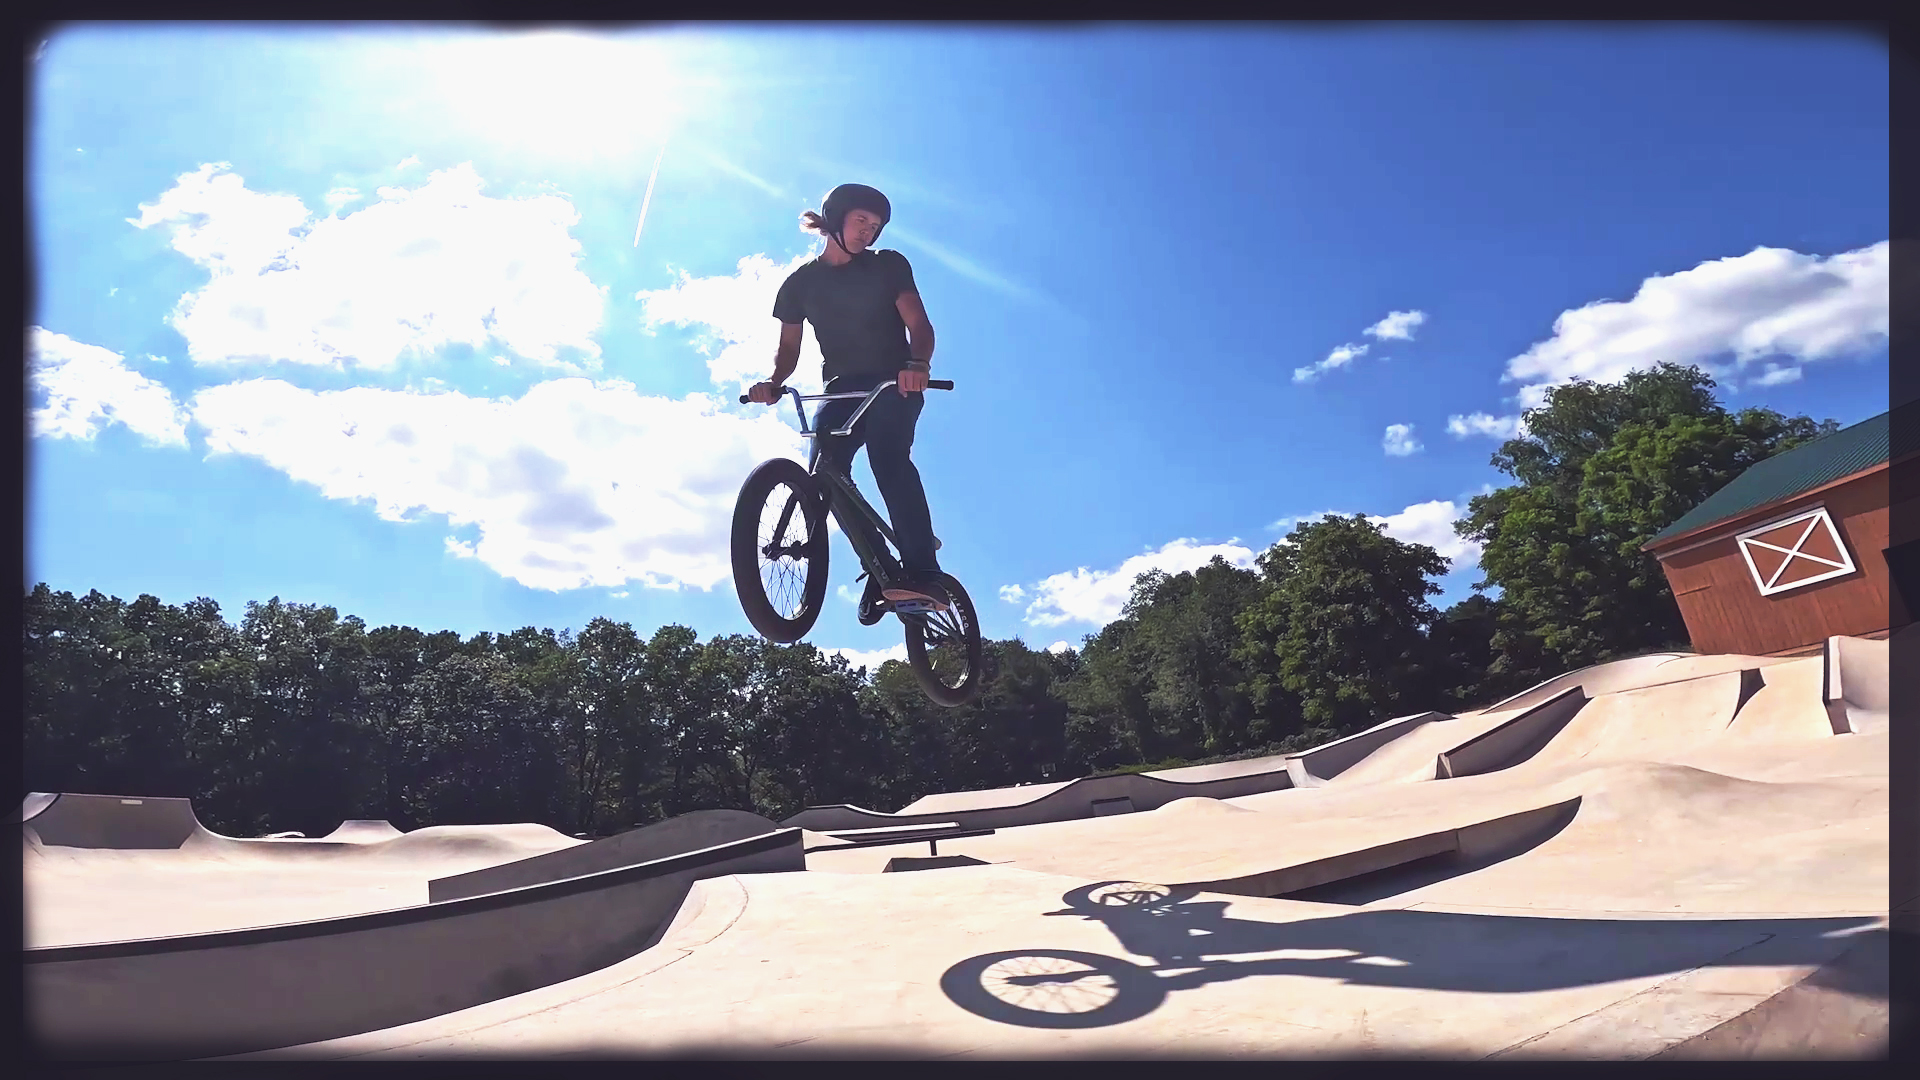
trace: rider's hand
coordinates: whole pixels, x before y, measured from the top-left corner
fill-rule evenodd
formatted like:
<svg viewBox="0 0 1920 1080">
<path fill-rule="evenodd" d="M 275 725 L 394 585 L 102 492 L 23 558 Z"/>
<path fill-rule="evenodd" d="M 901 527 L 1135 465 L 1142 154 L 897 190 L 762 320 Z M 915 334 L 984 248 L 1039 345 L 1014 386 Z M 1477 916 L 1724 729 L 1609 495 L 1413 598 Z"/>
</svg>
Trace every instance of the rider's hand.
<svg viewBox="0 0 1920 1080">
<path fill-rule="evenodd" d="M 748 392 L 749 400 L 756 403 L 765 404 L 774 404 L 778 399 L 781 390 L 777 385 L 771 382 L 760 382 L 751 387 Z"/>
<path fill-rule="evenodd" d="M 897 380 L 897 388 L 903 396 L 909 393 L 924 392 L 927 386 L 929 375 L 928 371 L 909 368 L 898 373 Z"/>
</svg>

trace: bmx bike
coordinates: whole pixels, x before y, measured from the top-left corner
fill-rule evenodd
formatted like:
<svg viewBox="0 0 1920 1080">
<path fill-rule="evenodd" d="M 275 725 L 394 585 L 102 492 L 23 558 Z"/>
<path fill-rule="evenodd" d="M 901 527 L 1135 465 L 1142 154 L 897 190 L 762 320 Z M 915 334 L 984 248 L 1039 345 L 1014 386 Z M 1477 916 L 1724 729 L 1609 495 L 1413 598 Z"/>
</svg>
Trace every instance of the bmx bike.
<svg viewBox="0 0 1920 1080">
<path fill-rule="evenodd" d="M 966 704 L 978 695 L 984 676 L 985 661 L 975 608 L 960 582 L 943 572 L 936 577 L 951 598 L 947 611 L 936 611 L 921 602 L 890 602 L 882 594 L 905 578 L 891 525 L 862 498 L 850 474 L 824 463 L 817 430 L 809 427 L 804 402 L 846 399 L 865 399 L 843 426 L 827 435 L 847 437 L 880 394 L 896 387 L 890 379 L 870 391 L 804 396 L 790 386 L 783 393 L 794 401 L 803 437 L 813 440 L 807 466 L 786 457 L 767 460 L 750 473 L 739 494 L 732 522 L 731 557 L 736 590 L 750 624 L 767 639 L 784 644 L 801 640 L 819 617 L 829 582 L 829 516 L 837 523 L 864 567 L 856 581 L 871 577 L 876 585 L 860 603 L 858 618 L 863 625 L 873 625 L 891 611 L 903 623 L 909 664 L 927 697 L 948 708 Z M 768 579 L 770 570 L 781 585 L 797 582 L 796 597 L 790 600 Z M 951 380 L 929 380 L 928 389 L 952 390 Z"/>
</svg>

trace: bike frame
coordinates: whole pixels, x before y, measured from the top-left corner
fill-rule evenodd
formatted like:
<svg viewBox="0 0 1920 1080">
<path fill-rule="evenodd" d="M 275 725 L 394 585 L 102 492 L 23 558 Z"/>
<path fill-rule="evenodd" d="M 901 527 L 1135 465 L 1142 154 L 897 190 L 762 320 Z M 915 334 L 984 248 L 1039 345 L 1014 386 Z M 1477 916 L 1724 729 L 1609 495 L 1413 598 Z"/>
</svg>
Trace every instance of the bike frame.
<svg viewBox="0 0 1920 1080">
<path fill-rule="evenodd" d="M 804 396 L 789 386 L 784 395 L 793 398 L 800 422 L 802 438 L 812 439 L 808 465 L 808 473 L 821 483 L 828 511 L 839 524 L 868 574 L 874 577 L 883 589 L 893 585 L 904 575 L 900 564 L 890 551 L 873 549 L 869 536 L 864 529 L 849 527 L 848 512 L 856 514 L 861 523 L 870 526 L 898 551 L 899 543 L 889 523 L 878 514 L 859 492 L 850 475 L 823 466 L 819 436 L 823 433 L 809 425 L 804 403 L 814 401 L 865 399 L 841 428 L 824 433 L 838 438 L 848 436 L 881 393 L 895 387 L 898 380 L 887 380 L 869 391 Z M 942 383 L 938 388 L 950 388 L 951 383 Z"/>
</svg>

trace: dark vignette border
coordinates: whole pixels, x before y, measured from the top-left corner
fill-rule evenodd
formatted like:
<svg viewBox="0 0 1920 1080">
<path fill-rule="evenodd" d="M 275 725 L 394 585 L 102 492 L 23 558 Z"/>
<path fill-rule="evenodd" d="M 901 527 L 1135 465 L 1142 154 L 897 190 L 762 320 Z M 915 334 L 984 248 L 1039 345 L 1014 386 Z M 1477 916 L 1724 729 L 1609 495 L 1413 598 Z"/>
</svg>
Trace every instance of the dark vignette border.
<svg viewBox="0 0 1920 1080">
<path fill-rule="evenodd" d="M 1920 734 L 1911 726 L 1920 697 L 1920 633 L 1910 630 L 1893 638 L 1890 645 L 1890 849 L 1891 913 L 1890 1058 L 1920 1058 L 1920 1034 L 1915 1025 L 1920 1010 L 1920 910 L 1915 910 L 1920 888 L 1920 797 L 1914 779 L 1920 776 Z M 1920 123 L 1920 28 L 1910 19 L 1892 26 L 1889 37 L 1890 115 L 1890 237 L 1892 244 L 1891 313 L 1889 359 L 1890 444 L 1911 448 L 1920 430 L 1920 373 L 1915 362 L 1916 299 L 1920 299 L 1920 251 L 1913 191 L 1920 185 L 1920 156 L 1916 152 L 1915 125 Z M 1920 541 L 1920 498 L 1900 502 L 1896 494 L 1889 521 L 1889 546 Z M 1920 492 L 1920 454 L 1901 461 L 1897 452 L 1890 466 L 1890 493 Z"/>
<path fill-rule="evenodd" d="M 1785 11 L 1790 22 L 1753 19 L 1754 8 L 1726 3 L 1533 5 L 1506 3 L 1287 3 L 1254 10 L 1240 3 L 1162 5 L 1062 3 L 1014 6 L 994 3 L 900 6 L 865 0 L 836 0 L 802 9 L 756 0 L 680 5 L 589 0 L 531 5 L 500 0 L 417 0 L 380 4 L 350 0 L 277 6 L 272 15 L 234 0 L 79 0 L 62 4 L 31 0 L 14 20 L 14 56 L 20 72 L 8 85 L 6 125 L 20 151 L 19 166 L 5 177 L 19 226 L 12 234 L 13 285 L 4 299 L 20 344 L 37 303 L 24 184 L 31 80 L 27 59 L 38 41 L 68 21 L 95 19 L 450 20 L 476 25 L 507 26 L 531 21 L 591 27 L 696 20 L 940 20 L 966 24 L 1013 18 L 1063 29 L 1178 13 L 1181 21 L 1217 18 L 1303 19 L 1337 25 L 1372 19 L 1718 19 L 1774 28 L 1784 33 L 1832 31 L 1861 33 L 1888 41 L 1890 57 L 1890 238 L 1893 242 L 1889 405 L 1895 427 L 1920 427 L 1920 374 L 1908 343 L 1920 304 L 1920 249 L 1913 198 L 1897 195 L 1920 187 L 1914 130 L 1920 123 L 1920 31 L 1911 19 L 1887 24 L 1882 4 L 1832 4 Z M 1912 778 L 1920 778 L 1920 733 L 1899 722 L 1890 725 L 1892 908 L 1892 924 L 1891 1058 L 1920 1057 L 1920 912 L 1912 902 L 1920 891 L 1920 804 Z M 27 580 L 25 515 L 31 450 L 25 419 L 27 370 L 23 348 L 4 390 L 16 464 L 6 470 L 4 539 L 17 547 L 22 583 Z M 1891 642 L 1891 716 L 1912 717 L 1920 703 L 1920 632 Z M 0 986 L 0 1026 L 23 1035 L 23 966 Z M 22 887 L 12 864 L 0 892 L 0 917 L 14 934 L 22 933 Z M 1920 502 L 1895 507 L 1889 523 L 1891 545 L 1920 540 Z M 23 595 L 17 592 L 1 605 L 10 642 L 20 643 Z M 1920 457 L 1891 466 L 1893 490 L 1914 490 L 1920 467 Z M 1749 1078 L 1769 1071 L 1756 1061 L 1740 1073 Z M 19 742 L 7 740 L 4 757 L 17 761 Z"/>
</svg>

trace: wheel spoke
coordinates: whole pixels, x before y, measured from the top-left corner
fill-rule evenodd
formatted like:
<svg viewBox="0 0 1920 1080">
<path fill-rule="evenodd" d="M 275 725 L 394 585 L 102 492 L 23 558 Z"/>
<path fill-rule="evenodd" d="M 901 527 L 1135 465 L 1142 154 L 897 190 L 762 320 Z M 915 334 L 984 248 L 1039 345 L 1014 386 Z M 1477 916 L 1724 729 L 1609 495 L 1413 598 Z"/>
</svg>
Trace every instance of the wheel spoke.
<svg viewBox="0 0 1920 1080">
<path fill-rule="evenodd" d="M 783 618 L 797 617 L 805 606 L 805 587 L 810 559 L 804 554 L 813 541 L 800 493 L 784 485 L 775 488 L 767 503 L 763 504 L 757 548 L 761 556 L 761 575 L 768 601 Z M 769 569 L 774 580 L 769 582 Z"/>
</svg>

